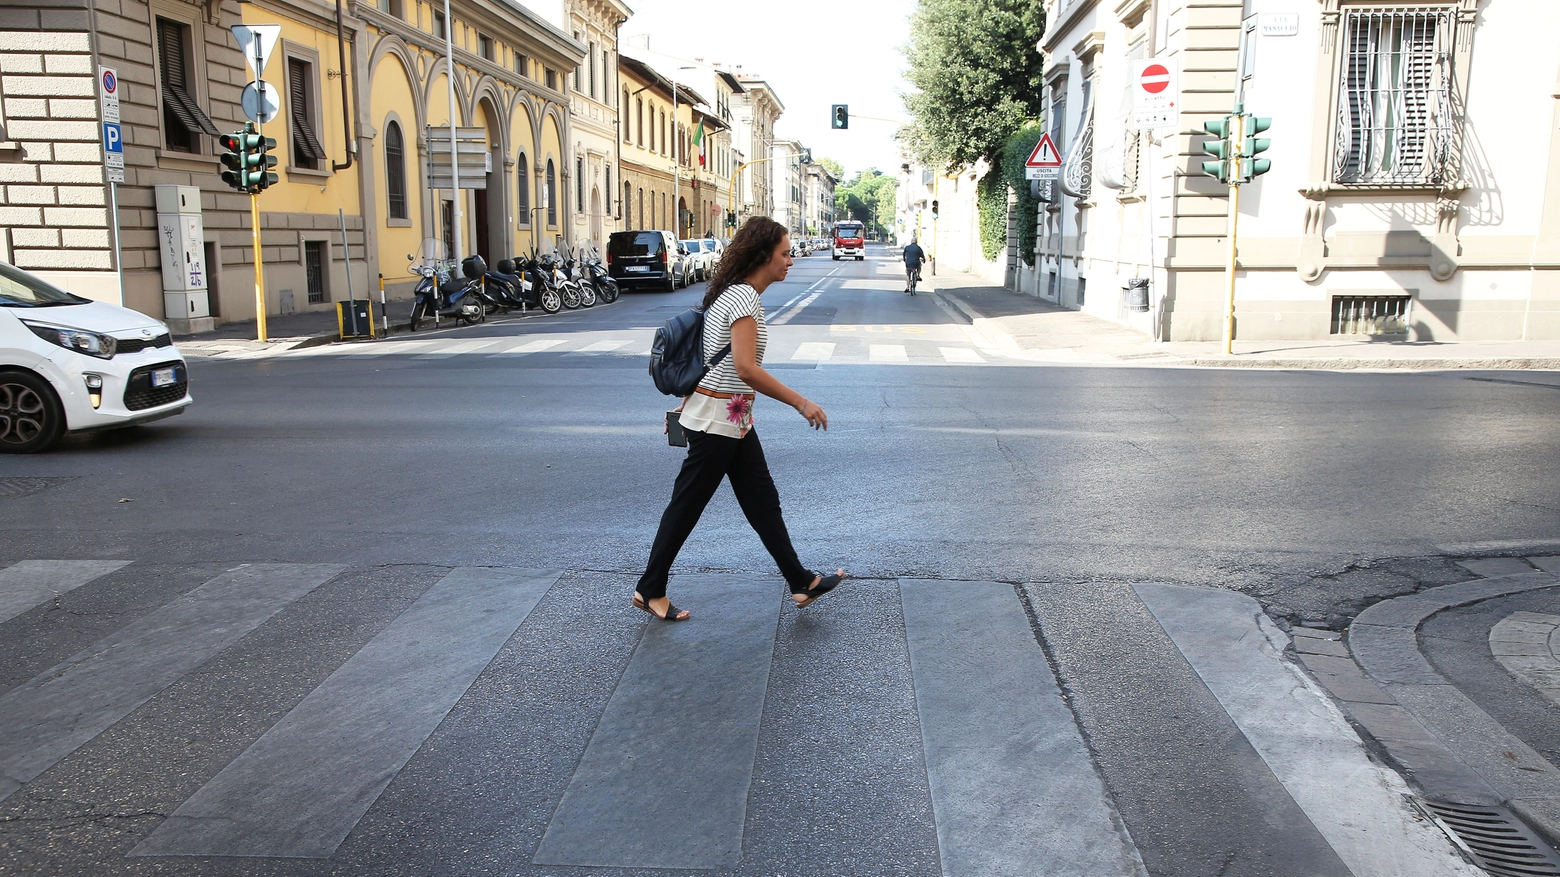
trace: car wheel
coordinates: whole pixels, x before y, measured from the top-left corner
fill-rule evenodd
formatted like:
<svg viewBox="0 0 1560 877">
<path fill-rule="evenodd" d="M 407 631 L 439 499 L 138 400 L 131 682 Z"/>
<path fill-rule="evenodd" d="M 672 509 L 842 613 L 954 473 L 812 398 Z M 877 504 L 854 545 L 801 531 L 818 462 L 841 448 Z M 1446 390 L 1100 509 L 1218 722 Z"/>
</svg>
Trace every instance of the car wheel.
<svg viewBox="0 0 1560 877">
<path fill-rule="evenodd" d="M 41 378 L 26 372 L 7 371 L 0 373 L 0 453 L 33 453 L 41 451 L 55 443 L 64 431 L 65 419 L 63 409 L 49 384 Z"/>
</svg>

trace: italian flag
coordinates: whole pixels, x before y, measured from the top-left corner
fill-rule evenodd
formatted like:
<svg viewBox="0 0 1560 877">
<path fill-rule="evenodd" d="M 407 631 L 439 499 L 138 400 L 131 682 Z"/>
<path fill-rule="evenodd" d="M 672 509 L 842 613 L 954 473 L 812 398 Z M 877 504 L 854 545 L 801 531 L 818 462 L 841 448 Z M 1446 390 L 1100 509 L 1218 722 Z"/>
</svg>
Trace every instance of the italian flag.
<svg viewBox="0 0 1560 877">
<path fill-rule="evenodd" d="M 706 153 L 704 127 L 701 119 L 696 130 L 694 137 L 694 143 L 697 148 L 698 156 L 698 163 L 703 168 L 706 164 Z"/>
</svg>

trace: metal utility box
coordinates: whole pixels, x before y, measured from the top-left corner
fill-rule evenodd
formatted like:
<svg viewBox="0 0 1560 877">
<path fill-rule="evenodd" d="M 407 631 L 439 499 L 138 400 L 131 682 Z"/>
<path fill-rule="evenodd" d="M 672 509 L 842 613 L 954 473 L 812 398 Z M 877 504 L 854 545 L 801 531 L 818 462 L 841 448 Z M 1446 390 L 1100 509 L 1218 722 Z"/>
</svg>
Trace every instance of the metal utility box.
<svg viewBox="0 0 1560 877">
<path fill-rule="evenodd" d="M 164 184 L 154 186 L 166 321 L 176 334 L 185 334 L 209 330 L 215 326 L 210 313 L 208 293 L 209 281 L 205 256 L 203 220 L 201 213 L 201 191 L 198 187 Z"/>
<path fill-rule="evenodd" d="M 202 211 L 201 204 L 201 191 L 198 187 L 168 184 L 155 185 L 155 206 L 157 214 L 187 214 L 200 215 Z"/>
<path fill-rule="evenodd" d="M 205 267 L 203 223 L 201 215 L 175 214 L 158 214 L 158 220 L 164 293 L 204 291 L 209 287 Z"/>
</svg>

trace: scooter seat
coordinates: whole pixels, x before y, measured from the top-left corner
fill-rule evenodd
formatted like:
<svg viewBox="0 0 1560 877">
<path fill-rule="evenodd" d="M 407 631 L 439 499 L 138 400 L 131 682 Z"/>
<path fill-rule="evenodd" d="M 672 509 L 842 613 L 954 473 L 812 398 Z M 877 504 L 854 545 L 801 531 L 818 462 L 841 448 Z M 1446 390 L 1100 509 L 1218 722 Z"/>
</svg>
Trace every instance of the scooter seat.
<svg viewBox="0 0 1560 877">
<path fill-rule="evenodd" d="M 440 289 L 446 296 L 450 297 L 465 292 L 468 286 L 466 281 L 448 281 L 440 284 Z"/>
<path fill-rule="evenodd" d="M 508 283 L 519 283 L 521 278 L 518 274 L 514 274 L 497 271 L 490 271 L 484 275 L 486 278 Z"/>
</svg>

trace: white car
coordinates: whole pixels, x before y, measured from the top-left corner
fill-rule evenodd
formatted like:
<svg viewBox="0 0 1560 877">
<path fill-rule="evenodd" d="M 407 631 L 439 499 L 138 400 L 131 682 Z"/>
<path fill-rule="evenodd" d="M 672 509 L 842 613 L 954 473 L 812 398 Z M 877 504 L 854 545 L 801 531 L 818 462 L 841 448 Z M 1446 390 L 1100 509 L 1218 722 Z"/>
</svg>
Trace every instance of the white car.
<svg viewBox="0 0 1560 877">
<path fill-rule="evenodd" d="M 690 262 L 694 267 L 693 275 L 700 280 L 708 280 L 713 274 L 719 258 L 719 246 L 713 239 L 688 239 L 680 242 L 688 251 L 690 258 Z"/>
<path fill-rule="evenodd" d="M 65 433 L 130 426 L 180 414 L 190 403 L 187 366 L 162 323 L 139 312 L 75 296 L 6 263 L 0 261 L 0 453 L 30 453 L 46 449 Z"/>
</svg>

